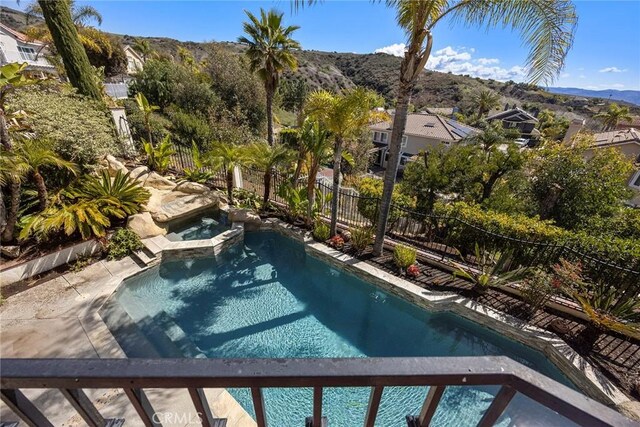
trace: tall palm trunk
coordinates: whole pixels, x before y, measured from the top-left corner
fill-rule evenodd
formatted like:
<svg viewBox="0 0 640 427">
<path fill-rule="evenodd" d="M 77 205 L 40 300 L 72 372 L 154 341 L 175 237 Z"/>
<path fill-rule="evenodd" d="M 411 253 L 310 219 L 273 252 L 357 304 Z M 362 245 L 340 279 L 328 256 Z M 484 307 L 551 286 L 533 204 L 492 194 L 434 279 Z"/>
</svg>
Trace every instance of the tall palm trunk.
<svg viewBox="0 0 640 427">
<path fill-rule="evenodd" d="M 317 174 L 319 167 L 318 162 L 314 160 L 312 164 L 308 173 L 307 184 L 307 198 L 308 202 L 307 211 L 307 216 L 309 220 L 311 220 L 314 206 L 315 202 L 315 187 Z"/>
<path fill-rule="evenodd" d="M 433 42 L 432 35 L 429 30 L 424 29 L 414 34 L 401 64 L 399 85 L 393 127 L 389 149 L 389 160 L 385 171 L 383 192 L 380 202 L 373 253 L 378 256 L 382 254 L 387 223 L 391 205 L 393 191 L 399 165 L 402 138 L 405 130 L 408 108 L 411 92 L 419 75 L 423 72 L 431 51 Z M 422 43 L 426 37 L 427 43 L 422 51 Z"/>
<path fill-rule="evenodd" d="M 39 209 L 44 211 L 47 207 L 48 203 L 48 193 L 44 179 L 37 169 L 35 169 L 33 175 L 39 201 Z"/>
<path fill-rule="evenodd" d="M 267 140 L 269 145 L 273 146 L 274 141 L 273 134 L 273 115 L 272 111 L 273 103 L 273 95 L 274 89 L 271 84 L 265 84 L 266 93 L 267 127 Z"/>
<path fill-rule="evenodd" d="M 90 64 L 86 53 L 80 41 L 77 30 L 73 22 L 68 1 L 37 0 L 41 8 L 43 17 L 50 32 L 57 51 L 62 58 L 67 76 L 71 84 L 82 94 L 101 101 L 103 97 L 94 77 L 94 73 Z"/>
<path fill-rule="evenodd" d="M 267 169 L 264 174 L 263 179 L 264 188 L 263 201 L 263 210 L 264 208 L 265 210 L 269 203 L 269 196 L 271 191 L 271 187 L 272 173 L 271 168 L 267 168 Z"/>
<path fill-rule="evenodd" d="M 11 180 L 9 186 L 10 191 L 9 206 L 6 219 L 6 224 L 2 234 L 2 242 L 8 242 L 12 241 L 18 216 L 20 201 L 21 186 L 19 181 Z"/>
<path fill-rule="evenodd" d="M 229 201 L 229 204 L 233 205 L 234 204 L 233 191 L 233 172 L 234 168 L 232 167 L 227 167 L 226 174 L 226 179 L 227 193 Z"/>
<path fill-rule="evenodd" d="M 8 132 L 8 128 L 4 108 L 0 108 L 0 143 L 5 149 L 10 150 L 12 147 L 11 139 Z"/>
<path fill-rule="evenodd" d="M 297 182 L 300 176 L 302 168 L 306 154 L 305 150 L 301 147 L 300 147 L 298 152 L 297 163 L 296 161 L 296 166 L 292 179 L 292 183 L 294 186 L 297 185 Z"/>
<path fill-rule="evenodd" d="M 333 236 L 337 234 L 337 222 L 338 208 L 339 196 L 340 178 L 340 174 L 342 155 L 342 148 L 343 142 L 341 137 L 336 137 L 335 141 L 334 150 L 333 180 L 333 185 L 332 189 L 333 197 L 332 195 L 331 216 L 330 235 Z"/>
</svg>

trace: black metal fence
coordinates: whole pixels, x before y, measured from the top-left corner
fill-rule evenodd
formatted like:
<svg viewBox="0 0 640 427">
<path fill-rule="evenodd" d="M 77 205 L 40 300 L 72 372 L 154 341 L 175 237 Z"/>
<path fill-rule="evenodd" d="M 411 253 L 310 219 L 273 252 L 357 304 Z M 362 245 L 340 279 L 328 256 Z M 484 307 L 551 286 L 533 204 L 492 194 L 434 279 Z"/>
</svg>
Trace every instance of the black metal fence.
<svg viewBox="0 0 640 427">
<path fill-rule="evenodd" d="M 313 389 L 313 406 L 305 425 L 312 427 L 320 427 L 332 422 L 323 418 L 323 390 L 330 387 L 370 387 L 370 392 L 363 426 L 374 427 L 385 388 L 400 386 L 429 386 L 419 414 L 408 414 L 406 418 L 396 420 L 393 425 L 428 426 L 439 407 L 443 395 L 449 387 L 498 386 L 499 390 L 476 422 L 479 427 L 493 426 L 504 415 L 527 423 L 536 417 L 529 406 L 519 406 L 514 398 L 522 394 L 546 408 L 545 415 L 552 418 L 548 424 L 559 423 L 562 416 L 579 425 L 627 427 L 635 423 L 609 408 L 506 357 L 473 357 L 310 359 L 29 359 L 0 359 L 0 384 L 2 401 L 30 426 L 52 427 L 52 422 L 23 394 L 22 389 L 58 389 L 89 426 L 120 426 L 126 421 L 122 419 L 106 420 L 87 396 L 84 389 L 122 389 L 146 426 L 159 427 L 161 423 L 151 401 L 147 397 L 143 389 L 187 389 L 200 422 L 204 427 L 224 425 L 224 420 L 214 419 L 204 392 L 205 388 L 250 388 L 258 427 L 267 427 L 268 421 L 263 389 L 273 387 L 297 388 L 306 387 Z M 186 408 L 166 408 L 177 412 Z"/>
<path fill-rule="evenodd" d="M 192 156 L 191 148 L 176 144 L 173 146 L 175 153 L 171 156 L 170 167 L 176 172 L 181 173 L 186 169 L 197 169 Z M 200 169 L 212 172 L 211 184 L 218 188 L 224 188 L 226 184 L 225 173 L 224 168 L 214 169 L 206 166 Z"/>
</svg>

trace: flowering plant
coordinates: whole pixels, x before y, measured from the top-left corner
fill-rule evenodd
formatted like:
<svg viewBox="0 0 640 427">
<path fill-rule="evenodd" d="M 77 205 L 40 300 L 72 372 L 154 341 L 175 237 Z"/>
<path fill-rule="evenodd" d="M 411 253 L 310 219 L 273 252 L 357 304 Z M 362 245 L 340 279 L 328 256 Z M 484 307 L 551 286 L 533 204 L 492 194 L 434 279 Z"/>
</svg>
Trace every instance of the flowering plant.
<svg viewBox="0 0 640 427">
<path fill-rule="evenodd" d="M 411 277 L 417 277 L 420 273 L 421 272 L 419 267 L 415 264 L 413 264 L 409 266 L 406 271 L 406 274 Z"/>
<path fill-rule="evenodd" d="M 341 236 L 337 235 L 335 235 L 329 239 L 329 245 L 334 248 L 337 249 L 342 249 L 344 246 L 344 240 Z"/>
</svg>

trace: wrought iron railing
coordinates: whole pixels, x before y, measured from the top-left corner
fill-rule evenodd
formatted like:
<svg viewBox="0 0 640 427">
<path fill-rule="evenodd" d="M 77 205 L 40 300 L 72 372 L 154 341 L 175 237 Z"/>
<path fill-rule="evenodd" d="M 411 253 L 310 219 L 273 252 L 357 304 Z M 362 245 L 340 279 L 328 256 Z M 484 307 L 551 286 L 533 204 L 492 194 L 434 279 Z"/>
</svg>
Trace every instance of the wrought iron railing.
<svg viewBox="0 0 640 427">
<path fill-rule="evenodd" d="M 551 410 L 579 425 L 624 427 L 638 425 L 611 409 L 506 357 L 487 357 L 316 359 L 19 359 L 0 359 L 0 383 L 2 399 L 27 425 L 45 427 L 53 425 L 21 390 L 26 389 L 58 389 L 89 426 L 122 425 L 123 420 L 105 420 L 85 393 L 84 389 L 123 389 L 145 426 L 157 427 L 161 425 L 143 389 L 187 389 L 203 426 L 216 426 L 219 421 L 213 417 L 204 392 L 208 388 L 250 388 L 257 425 L 262 427 L 268 424 L 263 388 L 313 388 L 313 409 L 306 426 L 317 427 L 323 425 L 322 397 L 324 387 L 371 387 L 364 423 L 365 427 L 374 427 L 384 388 L 398 386 L 429 386 L 419 414 L 408 414 L 405 420 L 399 420 L 393 425 L 428 426 L 435 414 L 446 387 L 454 386 L 500 386 L 499 390 L 478 421 L 478 427 L 492 426 L 508 408 L 515 395 L 521 394 Z"/>
</svg>

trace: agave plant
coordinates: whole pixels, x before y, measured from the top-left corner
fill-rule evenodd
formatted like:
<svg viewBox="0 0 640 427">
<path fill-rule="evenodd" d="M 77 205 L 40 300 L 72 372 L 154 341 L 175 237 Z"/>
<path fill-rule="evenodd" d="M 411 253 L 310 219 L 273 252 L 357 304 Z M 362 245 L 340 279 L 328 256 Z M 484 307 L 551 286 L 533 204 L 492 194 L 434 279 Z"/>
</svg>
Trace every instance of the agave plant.
<svg viewBox="0 0 640 427">
<path fill-rule="evenodd" d="M 142 139 L 143 148 L 147 156 L 147 164 L 150 169 L 161 174 L 165 173 L 168 169 L 170 164 L 171 158 L 175 151 L 171 143 L 169 134 L 163 138 L 163 139 L 155 149 L 152 143 Z"/>
<path fill-rule="evenodd" d="M 489 287 L 501 285 L 509 281 L 518 280 L 529 272 L 529 268 L 519 268 L 512 271 L 505 271 L 511 259 L 511 251 L 501 252 L 492 252 L 483 247 L 481 248 L 476 241 L 474 251 L 476 265 L 473 267 L 453 262 L 456 269 L 453 273 L 453 277 L 460 277 L 472 282 L 474 291 L 480 293 L 484 293 Z"/>
</svg>

